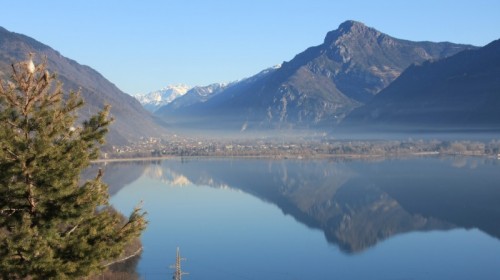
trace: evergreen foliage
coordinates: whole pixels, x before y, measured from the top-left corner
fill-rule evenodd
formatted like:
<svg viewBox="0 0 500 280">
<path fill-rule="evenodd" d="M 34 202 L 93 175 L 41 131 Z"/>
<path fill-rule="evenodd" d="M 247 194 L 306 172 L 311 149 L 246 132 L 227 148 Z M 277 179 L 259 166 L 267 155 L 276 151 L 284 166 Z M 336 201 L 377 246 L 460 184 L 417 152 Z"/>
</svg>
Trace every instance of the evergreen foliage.
<svg viewBox="0 0 500 280">
<path fill-rule="evenodd" d="M 28 61 L 12 64 L 12 80 L 0 82 L 0 276 L 4 279 L 72 279 L 97 273 L 103 270 L 105 265 L 122 254 L 126 244 L 141 234 L 147 224 L 140 208 L 136 208 L 127 220 L 109 207 L 107 187 L 101 180 L 100 170 L 95 178 L 80 185 L 80 172 L 89 166 L 91 160 L 97 159 L 111 120 L 108 115 L 109 106 L 83 123 L 77 123 L 77 110 L 84 104 L 77 91 L 65 96 L 61 83 L 56 81 L 56 76 L 46 71 L 46 61 L 34 66 L 31 57 Z"/>
</svg>

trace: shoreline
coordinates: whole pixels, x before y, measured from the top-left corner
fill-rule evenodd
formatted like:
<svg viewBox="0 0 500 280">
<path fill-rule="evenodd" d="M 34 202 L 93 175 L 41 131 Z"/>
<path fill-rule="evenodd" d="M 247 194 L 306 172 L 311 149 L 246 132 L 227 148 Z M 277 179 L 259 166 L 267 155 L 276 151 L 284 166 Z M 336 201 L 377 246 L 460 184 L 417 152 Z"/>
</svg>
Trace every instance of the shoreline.
<svg viewBox="0 0 500 280">
<path fill-rule="evenodd" d="M 100 163 L 127 162 L 140 162 L 157 161 L 173 159 L 189 158 L 193 159 L 197 158 L 202 159 L 210 158 L 219 159 L 229 158 L 252 159 L 262 159 L 285 160 L 299 160 L 322 159 L 334 158 L 355 159 L 364 159 L 385 158 L 404 157 L 437 156 L 449 156 L 472 157 L 485 157 L 495 159 L 500 159 L 493 155 L 481 154 L 483 155 L 475 154 L 459 154 L 435 152 L 417 152 L 413 153 L 393 154 L 322 154 L 301 156 L 293 155 L 254 155 L 250 156 L 240 155 L 223 155 L 215 156 L 217 155 L 197 156 L 176 156 L 146 157 L 124 158 L 113 158 L 92 160 L 91 164 Z"/>
<path fill-rule="evenodd" d="M 339 154 L 335 155 L 325 154 L 320 155 L 306 156 L 284 155 L 254 155 L 250 156 L 240 155 L 213 155 L 199 156 L 201 155 L 193 156 L 173 156 L 151 157 L 122 158 L 100 159 L 91 161 L 91 163 L 123 162 L 146 161 L 152 161 L 173 159 L 192 158 L 190 159 L 197 158 L 216 158 L 220 159 L 229 158 L 252 159 L 265 159 L 288 160 L 302 160 L 313 159 L 336 158 L 377 158 L 386 157 L 386 155 L 373 155 L 351 154 Z"/>
</svg>

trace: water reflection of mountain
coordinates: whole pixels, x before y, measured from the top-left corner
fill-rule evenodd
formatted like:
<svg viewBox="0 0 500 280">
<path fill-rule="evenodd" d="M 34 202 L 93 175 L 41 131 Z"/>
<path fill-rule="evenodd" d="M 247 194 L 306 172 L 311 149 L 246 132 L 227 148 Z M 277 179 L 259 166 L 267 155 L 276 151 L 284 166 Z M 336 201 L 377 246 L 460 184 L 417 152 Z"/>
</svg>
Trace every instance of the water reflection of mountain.
<svg viewBox="0 0 500 280">
<path fill-rule="evenodd" d="M 400 203 L 409 213 L 418 213 L 426 217 L 432 217 L 452 223 L 463 228 L 477 228 L 494 237 L 500 239 L 500 168 L 498 161 L 484 158 L 469 158 L 465 160 L 467 164 L 456 165 L 457 158 L 449 160 L 415 161 L 410 164 L 400 164 L 396 161 L 386 162 L 379 168 L 393 169 L 392 175 L 388 174 L 383 175 L 379 173 L 375 176 L 381 188 Z"/>
<path fill-rule="evenodd" d="M 164 161 L 161 166 L 165 173 L 177 174 L 196 184 L 208 185 L 216 187 L 229 186 L 246 192 L 278 206 L 284 213 L 292 216 L 300 222 L 312 228 L 321 229 L 329 242 L 336 244 L 345 252 L 357 252 L 374 245 L 378 242 L 400 233 L 444 229 L 449 229 L 454 227 L 477 228 L 500 239 L 498 222 L 500 217 L 500 188 L 497 183 L 500 178 L 499 167 L 487 162 L 476 164 L 474 169 L 468 167 L 458 168 L 454 167 L 451 160 L 429 159 L 391 160 L 374 163 L 359 161 L 348 162 L 320 161 L 275 161 L 253 160 L 229 160 Z"/>
<path fill-rule="evenodd" d="M 150 166 L 151 162 L 114 162 L 116 163 L 98 164 L 93 164 L 82 173 L 82 177 L 84 180 L 89 178 L 93 178 L 97 175 L 98 169 L 103 169 L 103 176 L 102 180 L 108 185 L 108 189 L 110 196 L 111 196 L 117 193 L 125 186 L 131 183 L 136 180 L 143 175 L 146 168 Z"/>
</svg>

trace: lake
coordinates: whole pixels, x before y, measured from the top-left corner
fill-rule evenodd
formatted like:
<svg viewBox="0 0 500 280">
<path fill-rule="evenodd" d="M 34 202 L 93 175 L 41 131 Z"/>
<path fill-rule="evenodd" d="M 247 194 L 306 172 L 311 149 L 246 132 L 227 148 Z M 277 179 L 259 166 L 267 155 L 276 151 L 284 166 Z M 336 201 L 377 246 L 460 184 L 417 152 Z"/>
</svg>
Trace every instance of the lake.
<svg viewBox="0 0 500 280">
<path fill-rule="evenodd" d="M 111 203 L 127 216 L 139 201 L 143 200 L 143 207 L 148 213 L 149 226 L 141 238 L 145 248 L 136 269 L 143 279 L 171 279 L 177 246 L 185 259 L 182 263 L 182 269 L 190 274 L 183 279 L 500 279 L 500 160 L 490 158 L 432 157 L 415 157 L 411 158 L 367 160 L 341 160 L 199 159 L 176 159 L 153 162 L 113 163 L 104 166 L 104 180 L 110 185 Z"/>
</svg>

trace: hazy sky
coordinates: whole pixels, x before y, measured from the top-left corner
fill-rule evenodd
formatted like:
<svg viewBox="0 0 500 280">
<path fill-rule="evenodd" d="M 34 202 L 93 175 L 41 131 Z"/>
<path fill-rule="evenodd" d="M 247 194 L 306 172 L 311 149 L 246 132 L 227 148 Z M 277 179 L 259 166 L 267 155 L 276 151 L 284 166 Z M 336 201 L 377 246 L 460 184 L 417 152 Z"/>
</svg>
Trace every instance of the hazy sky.
<svg viewBox="0 0 500 280">
<path fill-rule="evenodd" d="M 472 44 L 481 46 L 500 38 L 500 0 L 427 0 L 411 1 L 389 0 L 384 1 L 328 0 L 181 0 L 174 1 L 100 0 L 0 1 L 2 5 L 0 20 L 0 25 L 8 30 L 27 35 L 52 47 L 63 55 L 95 69 L 125 92 L 132 94 L 152 91 L 171 84 L 205 85 L 216 82 L 227 82 L 251 76 L 264 69 L 291 59 L 308 47 L 321 44 L 327 32 L 336 29 L 341 22 L 351 19 L 359 21 L 397 38 L 419 41 L 447 41 Z"/>
</svg>

